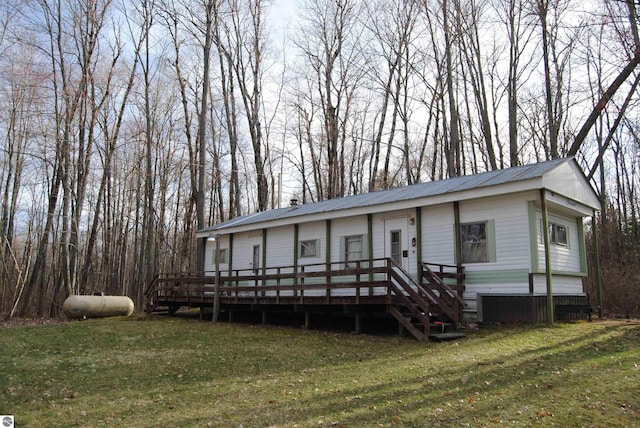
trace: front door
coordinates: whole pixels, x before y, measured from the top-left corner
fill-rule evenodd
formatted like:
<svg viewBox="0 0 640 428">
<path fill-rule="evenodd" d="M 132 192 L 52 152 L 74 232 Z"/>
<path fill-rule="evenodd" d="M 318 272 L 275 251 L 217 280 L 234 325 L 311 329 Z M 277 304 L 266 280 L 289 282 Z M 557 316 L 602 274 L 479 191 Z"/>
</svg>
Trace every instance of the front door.
<svg viewBox="0 0 640 428">
<path fill-rule="evenodd" d="M 407 218 L 399 218 L 395 219 L 385 220 L 385 257 L 392 259 L 397 265 L 401 266 L 407 271 L 409 267 L 409 249 L 407 243 L 407 236 L 408 222 Z"/>
</svg>

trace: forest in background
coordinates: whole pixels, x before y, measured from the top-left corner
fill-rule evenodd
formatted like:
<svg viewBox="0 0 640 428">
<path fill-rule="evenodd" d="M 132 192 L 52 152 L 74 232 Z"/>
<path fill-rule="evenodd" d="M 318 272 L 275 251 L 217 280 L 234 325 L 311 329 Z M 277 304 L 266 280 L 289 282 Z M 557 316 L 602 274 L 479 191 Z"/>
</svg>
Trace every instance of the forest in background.
<svg viewBox="0 0 640 428">
<path fill-rule="evenodd" d="M 305 203 L 574 155 L 603 201 L 598 220 L 605 313 L 614 316 L 640 316 L 638 203 L 640 124 L 639 119 L 640 45 L 635 0 L 303 0 L 296 2 L 249 0 L 5 0 L 0 6 L 0 316 L 59 316 L 62 301 L 70 294 L 96 292 L 130 295 L 140 309 L 144 288 L 158 272 L 197 271 L 202 250 L 194 236 L 198 229 L 248 213 L 277 208 L 293 197 Z M 587 233 L 590 253 L 594 253 L 592 234 Z M 585 288 L 593 291 L 593 274 Z M 291 14 L 281 17 L 284 5 Z"/>
</svg>

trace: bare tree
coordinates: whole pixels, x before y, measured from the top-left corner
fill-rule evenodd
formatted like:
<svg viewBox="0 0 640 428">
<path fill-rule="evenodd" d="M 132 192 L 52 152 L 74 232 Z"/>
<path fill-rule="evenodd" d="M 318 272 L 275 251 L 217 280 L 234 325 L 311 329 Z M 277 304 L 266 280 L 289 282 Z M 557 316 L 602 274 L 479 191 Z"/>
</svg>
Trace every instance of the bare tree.
<svg viewBox="0 0 640 428">
<path fill-rule="evenodd" d="M 409 117 L 408 106 L 409 96 L 408 92 L 409 76 L 412 72 L 411 55 L 411 45 L 418 14 L 418 3 L 414 1 L 376 2 L 367 9 L 371 20 L 369 29 L 377 42 L 379 53 L 373 52 L 368 54 L 374 58 L 380 57 L 380 62 L 374 60 L 370 64 L 368 75 L 370 80 L 379 84 L 382 95 L 379 119 L 372 144 L 371 172 L 369 183 L 369 191 L 374 190 L 379 184 L 379 188 L 388 188 L 390 183 L 390 163 L 394 149 L 394 141 L 398 119 L 402 116 L 403 134 L 402 158 L 407 181 L 411 183 L 411 176 L 409 164 L 409 156 L 408 137 Z M 388 134 L 383 167 L 381 183 L 378 183 L 378 170 L 382 148 L 382 139 L 385 132 Z M 387 113 L 390 101 L 392 105 L 391 119 L 387 122 Z M 380 63 L 384 64 L 385 74 L 381 74 Z"/>
<path fill-rule="evenodd" d="M 489 169 L 494 170 L 498 168 L 495 152 L 491 125 L 489 104 L 485 79 L 484 61 L 482 57 L 479 28 L 481 24 L 482 6 L 474 1 L 467 3 L 464 10 L 459 1 L 455 1 L 457 26 L 461 34 L 461 48 L 466 66 L 467 74 L 470 80 L 473 94 L 476 101 L 476 107 L 484 142 L 484 148 L 489 166 Z"/>
<path fill-rule="evenodd" d="M 535 11 L 540 23 L 543 67 L 544 71 L 545 100 L 548 128 L 548 136 L 546 149 L 548 158 L 554 159 L 567 152 L 566 146 L 566 140 L 560 141 L 561 132 L 567 118 L 567 112 L 571 90 L 569 85 L 570 79 L 570 67 L 575 43 L 579 36 L 581 25 L 575 25 L 567 29 L 562 38 L 561 31 L 561 24 L 563 15 L 567 9 L 569 3 L 565 0 L 536 0 Z"/>
<path fill-rule="evenodd" d="M 518 139 L 519 115 L 519 90 L 523 82 L 524 73 L 528 69 L 534 57 L 530 55 L 528 61 L 525 53 L 529 47 L 533 36 L 532 26 L 528 25 L 523 0 L 500 0 L 496 6 L 500 18 L 505 25 L 507 35 L 509 42 L 509 54 L 507 86 L 507 99 L 509 139 L 509 163 L 512 167 L 520 164 L 519 154 L 521 150 L 521 144 Z"/>
<path fill-rule="evenodd" d="M 454 78 L 453 57 L 452 48 L 454 43 L 453 39 L 455 34 L 450 23 L 450 15 L 449 0 L 442 0 L 443 29 L 444 33 L 446 74 L 446 88 L 448 96 L 449 110 L 449 137 L 445 147 L 445 157 L 447 168 L 447 173 L 449 177 L 454 177 L 461 174 L 461 145 L 459 131 L 459 114 L 455 95 Z"/>
<path fill-rule="evenodd" d="M 349 0 L 330 1 L 326 0 L 316 0 L 307 4 L 302 19 L 301 36 L 294 42 L 300 50 L 312 73 L 309 77 L 313 82 L 318 97 L 317 101 L 321 116 L 321 144 L 326 154 L 326 164 L 324 168 L 322 193 L 318 195 L 320 199 L 330 199 L 343 196 L 345 191 L 344 178 L 344 147 L 346 134 L 345 129 L 355 89 L 362 74 L 358 44 L 360 31 L 357 24 L 359 11 L 357 2 Z"/>
</svg>

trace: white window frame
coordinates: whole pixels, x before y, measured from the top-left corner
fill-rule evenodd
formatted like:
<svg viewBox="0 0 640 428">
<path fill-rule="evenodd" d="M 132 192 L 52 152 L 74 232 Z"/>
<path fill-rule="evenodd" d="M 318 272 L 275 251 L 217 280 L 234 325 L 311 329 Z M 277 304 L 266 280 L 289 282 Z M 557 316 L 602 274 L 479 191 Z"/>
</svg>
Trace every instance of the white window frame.
<svg viewBox="0 0 640 428">
<path fill-rule="evenodd" d="M 365 242 L 363 233 L 358 235 L 349 235 L 344 237 L 344 255 L 345 267 L 351 267 L 354 261 L 359 261 L 363 259 Z M 356 252 L 356 251 L 349 252 L 350 243 L 351 241 L 353 245 L 358 239 L 360 242 L 360 250 Z"/>
<path fill-rule="evenodd" d="M 552 244 L 564 247 L 569 247 L 569 235 L 568 228 L 566 225 L 556 222 L 549 221 L 549 239 Z M 560 241 L 559 237 L 563 235 L 564 239 Z M 564 233 L 559 232 L 563 230 Z"/>
</svg>

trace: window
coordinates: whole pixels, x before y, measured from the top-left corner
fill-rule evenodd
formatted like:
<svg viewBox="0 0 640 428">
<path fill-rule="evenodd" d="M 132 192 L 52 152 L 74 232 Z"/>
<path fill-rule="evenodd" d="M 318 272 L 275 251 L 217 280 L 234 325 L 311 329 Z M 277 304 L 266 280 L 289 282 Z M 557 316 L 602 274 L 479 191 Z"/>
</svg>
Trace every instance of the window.
<svg viewBox="0 0 640 428">
<path fill-rule="evenodd" d="M 390 255 L 392 260 L 397 264 L 402 265 L 401 237 L 401 230 L 394 230 L 390 232 Z"/>
<path fill-rule="evenodd" d="M 363 259 L 363 235 L 353 235 L 344 237 L 344 253 L 345 267 L 353 267 L 355 264 L 349 262 L 355 261 Z"/>
<path fill-rule="evenodd" d="M 568 230 L 566 226 L 556 222 L 550 221 L 548 223 L 549 238 L 549 242 L 554 245 L 569 247 Z M 542 245 L 544 242 L 544 237 L 542 231 L 544 230 L 543 225 L 543 221 L 544 220 L 540 219 L 539 236 L 539 241 Z"/>
<path fill-rule="evenodd" d="M 316 257 L 318 254 L 319 245 L 318 244 L 318 240 L 301 240 L 299 250 L 300 257 Z"/>
<path fill-rule="evenodd" d="M 228 249 L 224 248 L 218 250 L 217 257 L 216 256 L 216 250 L 213 251 L 212 256 L 212 262 L 213 264 L 218 263 L 227 263 L 227 250 Z"/>
<path fill-rule="evenodd" d="M 462 250 L 461 259 L 463 263 L 481 263 L 495 261 L 496 257 L 494 231 L 494 221 L 484 221 L 471 223 L 461 224 L 461 236 Z"/>
<path fill-rule="evenodd" d="M 549 238 L 551 243 L 562 246 L 568 246 L 568 242 L 567 229 L 565 226 L 555 223 L 549 221 Z"/>
</svg>

